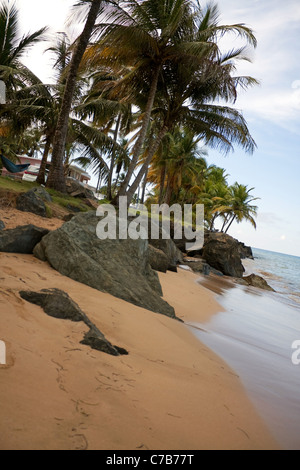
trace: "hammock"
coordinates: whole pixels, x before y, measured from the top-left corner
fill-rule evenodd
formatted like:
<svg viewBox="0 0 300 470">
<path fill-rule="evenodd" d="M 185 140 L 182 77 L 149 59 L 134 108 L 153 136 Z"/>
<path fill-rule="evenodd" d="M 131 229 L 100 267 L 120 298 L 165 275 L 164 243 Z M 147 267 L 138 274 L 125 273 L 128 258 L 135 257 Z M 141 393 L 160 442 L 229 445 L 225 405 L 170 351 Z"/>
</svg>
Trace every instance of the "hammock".
<svg viewBox="0 0 300 470">
<path fill-rule="evenodd" d="M 0 155 L 3 166 L 5 167 L 7 171 L 14 174 L 15 173 L 21 173 L 25 171 L 29 168 L 30 164 L 28 164 L 16 165 L 2 155 Z"/>
</svg>

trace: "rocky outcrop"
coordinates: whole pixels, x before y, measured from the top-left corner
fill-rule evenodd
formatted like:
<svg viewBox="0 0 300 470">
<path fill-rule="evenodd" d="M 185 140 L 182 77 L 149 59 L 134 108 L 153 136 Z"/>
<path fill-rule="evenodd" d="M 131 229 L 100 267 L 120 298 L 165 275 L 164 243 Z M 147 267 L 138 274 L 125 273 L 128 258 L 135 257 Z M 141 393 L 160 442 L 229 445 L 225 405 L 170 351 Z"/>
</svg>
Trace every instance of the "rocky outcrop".
<svg viewBox="0 0 300 470">
<path fill-rule="evenodd" d="M 151 220 L 149 217 L 149 224 L 148 228 L 149 238 L 149 244 L 158 250 L 162 251 L 168 259 L 168 265 L 169 263 L 168 269 L 172 271 L 176 270 L 177 265 L 183 262 L 183 256 L 181 251 L 177 247 L 173 240 L 169 237 L 163 229 L 159 223 L 158 235 L 157 239 L 153 238 L 153 233 L 151 227 Z M 170 235 L 172 236 L 172 232 Z"/>
<path fill-rule="evenodd" d="M 16 206 L 17 209 L 24 212 L 30 212 L 42 217 L 47 217 L 47 209 L 44 201 L 49 202 L 52 200 L 47 192 L 41 188 L 35 188 L 25 193 L 22 193 L 17 197 Z"/>
<path fill-rule="evenodd" d="M 162 291 L 158 276 L 151 268 L 148 257 L 148 240 L 141 240 L 99 239 L 96 234 L 97 226 L 101 219 L 93 212 L 88 212 L 74 217 L 57 230 L 48 234 L 35 249 L 34 253 L 38 258 L 49 262 L 51 266 L 62 274 L 98 290 L 109 293 L 117 297 L 154 312 L 163 314 L 175 318 L 174 309 L 162 299 Z"/>
<path fill-rule="evenodd" d="M 36 187 L 29 191 L 29 192 L 33 192 L 37 197 L 45 202 L 51 203 L 52 202 L 52 198 L 48 192 L 42 187 Z"/>
<path fill-rule="evenodd" d="M 242 264 L 239 249 L 239 242 L 232 237 L 226 234 L 218 232 L 208 232 L 205 236 L 204 246 L 202 252 L 202 256 L 207 263 L 214 268 L 226 275 L 241 278 L 244 272 L 244 268 Z"/>
<path fill-rule="evenodd" d="M 71 178 L 67 178 L 66 183 L 66 185 L 67 193 L 73 197 L 82 198 L 86 199 L 85 198 L 93 200 L 95 199 L 95 197 L 92 191 L 87 188 L 86 188 L 78 181 Z"/>
<path fill-rule="evenodd" d="M 5 225 L 3 221 L 1 219 L 0 221 L 0 231 L 5 229 Z"/>
<path fill-rule="evenodd" d="M 166 254 L 162 251 L 150 245 L 149 246 L 148 252 L 149 256 L 149 262 L 153 270 L 158 271 L 164 273 L 166 273 L 170 265 L 169 260 Z"/>
<path fill-rule="evenodd" d="M 196 273 L 200 273 L 205 275 L 209 275 L 211 268 L 203 259 L 199 258 L 192 258 L 186 257 L 188 258 L 184 258 L 184 265 L 185 265 L 189 267 Z"/>
<path fill-rule="evenodd" d="M 275 292 L 275 290 L 269 285 L 265 279 L 260 276 L 255 274 L 251 274 L 251 275 L 244 277 L 243 276 L 243 280 L 247 285 L 262 289 Z"/>
<path fill-rule="evenodd" d="M 33 225 L 29 225 L 25 226 L 21 226 L 14 229 L 4 230 L 0 231 L 0 252 L 14 253 L 25 254 L 32 254 L 35 247 L 42 239 L 46 235 L 49 233 L 49 230 L 37 227 Z"/>
<path fill-rule="evenodd" d="M 254 259 L 252 249 L 250 246 L 246 246 L 244 243 L 240 242 L 237 239 L 238 244 L 238 248 L 241 259 L 245 259 L 249 258 L 250 259 Z"/>
<path fill-rule="evenodd" d="M 24 291 L 20 291 L 20 296 L 25 300 L 31 303 L 39 306 L 44 310 L 46 314 L 57 319 L 70 320 L 74 322 L 83 322 L 87 325 L 89 329 L 81 343 L 89 346 L 93 349 L 104 352 L 111 355 L 116 356 L 128 353 L 124 349 L 113 346 L 80 308 L 65 292 L 57 289 L 48 289 L 40 292 Z"/>
</svg>

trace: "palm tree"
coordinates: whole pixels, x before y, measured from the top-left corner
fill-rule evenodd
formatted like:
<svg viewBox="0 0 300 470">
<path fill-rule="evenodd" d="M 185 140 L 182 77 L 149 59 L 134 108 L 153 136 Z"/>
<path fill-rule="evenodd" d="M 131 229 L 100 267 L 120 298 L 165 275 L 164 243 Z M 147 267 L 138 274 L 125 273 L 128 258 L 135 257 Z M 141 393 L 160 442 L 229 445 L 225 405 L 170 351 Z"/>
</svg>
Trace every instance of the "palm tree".
<svg viewBox="0 0 300 470">
<path fill-rule="evenodd" d="M 164 200 L 159 201 L 170 205 L 173 201 L 185 203 L 191 203 L 190 199 L 192 193 L 200 190 L 198 186 L 199 182 L 199 177 L 203 168 L 203 156 L 207 152 L 199 147 L 199 140 L 191 131 L 178 128 L 175 128 L 172 134 L 168 135 L 168 145 L 165 145 L 164 150 L 159 159 L 154 160 L 149 172 L 149 182 L 157 182 L 156 186 L 159 191 L 164 193 Z M 164 178 L 160 178 L 163 173 Z"/>
<path fill-rule="evenodd" d="M 16 158 L 16 154 L 28 150 L 28 134 L 24 138 L 21 146 L 23 132 L 30 126 L 30 121 L 21 119 L 12 103 L 15 98 L 15 94 L 21 89 L 39 80 L 22 62 L 22 57 L 29 52 L 31 47 L 44 39 L 47 28 L 42 28 L 36 32 L 25 35 L 20 38 L 19 33 L 19 12 L 14 2 L 10 7 L 8 2 L 2 1 L 0 8 L 0 80 L 4 82 L 6 87 L 6 104 L 1 106 L 0 113 L 0 123 L 1 149 L 12 159 Z"/>
<path fill-rule="evenodd" d="M 236 221 L 239 223 L 244 220 L 249 221 L 255 229 L 256 227 L 255 217 L 257 216 L 257 206 L 250 204 L 259 199 L 254 197 L 250 194 L 254 188 L 250 188 L 249 190 L 247 186 L 240 184 L 236 183 L 229 187 L 230 197 L 228 205 L 221 205 L 215 210 L 226 216 L 225 217 L 225 222 L 223 225 L 222 232 L 224 229 L 226 234 L 234 221 Z"/>
<path fill-rule="evenodd" d="M 69 66 L 68 73 L 61 106 L 54 138 L 54 142 L 52 154 L 52 163 L 47 183 L 48 187 L 64 192 L 66 191 L 64 171 L 63 161 L 68 130 L 69 118 L 71 110 L 74 92 L 76 87 L 76 83 L 78 72 L 82 58 L 87 47 L 95 26 L 96 21 L 99 14 L 101 5 L 104 1 L 100 0 L 91 0 L 90 2 L 84 1 L 80 3 L 90 3 L 90 7 L 84 28 L 76 44 Z"/>
<path fill-rule="evenodd" d="M 144 145 L 148 129 L 158 87 L 163 80 L 163 70 L 167 61 L 191 61 L 191 47 L 185 48 L 185 43 L 182 39 L 192 30 L 192 8 L 193 2 L 189 0 L 147 0 L 143 1 L 114 2 L 116 7 L 109 15 L 107 25 L 104 31 L 105 35 L 101 42 L 90 50 L 89 54 L 94 56 L 94 61 L 100 61 L 99 53 L 106 63 L 120 67 L 127 65 L 128 72 L 117 84 L 118 89 L 127 96 L 133 99 L 142 91 L 147 98 L 140 130 L 132 154 L 132 160 L 127 174 L 119 194 L 123 196 L 126 192 Z M 198 55 L 211 46 L 206 43 L 199 47 Z"/>
<path fill-rule="evenodd" d="M 129 73 L 121 78 L 116 86 L 134 100 L 139 100 L 141 95 L 149 97 L 144 107 L 142 125 L 132 153 L 132 161 L 120 193 L 128 195 L 130 200 L 144 176 L 153 156 L 157 151 L 163 137 L 177 124 L 191 125 L 194 131 L 205 139 L 207 144 L 232 148 L 232 142 L 238 142 L 248 150 L 253 150 L 254 144 L 245 121 L 240 113 L 234 109 L 210 104 L 216 99 L 222 98 L 228 101 L 236 100 L 238 84 L 246 87 L 257 82 L 250 77 L 233 77 L 234 67 L 234 60 L 245 58 L 243 48 L 222 56 L 217 45 L 219 35 L 234 31 L 255 47 L 256 41 L 251 30 L 242 25 L 221 26 L 217 24 L 217 7 L 209 7 L 204 11 L 194 2 L 181 0 L 161 1 L 147 0 L 143 2 L 125 2 L 130 6 L 124 10 L 117 9 L 116 24 L 107 26 L 105 38 L 98 46 L 94 46 L 89 53 L 97 61 L 96 52 L 102 53 L 104 63 L 128 64 Z M 141 153 L 152 116 L 160 119 L 161 125 L 147 150 L 148 156 L 134 183 L 127 189 Z"/>
<path fill-rule="evenodd" d="M 42 28 L 35 32 L 25 35 L 21 39 L 19 36 L 19 12 L 14 2 L 10 7 L 8 2 L 2 1 L 0 8 L 0 79 L 5 82 L 9 98 L 11 91 L 30 83 L 35 76 L 22 62 L 22 57 L 37 43 L 44 40 L 47 27 Z"/>
</svg>

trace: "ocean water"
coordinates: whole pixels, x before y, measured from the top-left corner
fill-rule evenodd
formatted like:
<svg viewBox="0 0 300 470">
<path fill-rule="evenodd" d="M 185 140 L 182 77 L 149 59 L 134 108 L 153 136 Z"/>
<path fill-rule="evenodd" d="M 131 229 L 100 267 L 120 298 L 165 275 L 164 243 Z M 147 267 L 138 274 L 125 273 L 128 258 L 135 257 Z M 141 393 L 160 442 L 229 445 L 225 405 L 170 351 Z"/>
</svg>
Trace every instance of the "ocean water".
<svg viewBox="0 0 300 470">
<path fill-rule="evenodd" d="M 274 288 L 281 300 L 295 307 L 300 307 L 300 257 L 293 256 L 269 251 L 258 249 L 253 249 L 254 260 L 250 260 L 248 259 L 243 262 L 246 271 L 245 275 L 253 273 L 260 275 L 266 279 L 270 286 Z"/>
<path fill-rule="evenodd" d="M 191 329 L 198 338 L 227 362 L 239 376 L 249 397 L 259 413 L 282 448 L 300 450 L 300 365 L 293 365 L 292 356 L 295 351 L 292 347 L 293 342 L 300 339 L 300 306 L 299 302 L 300 280 L 300 258 L 254 249 L 255 260 L 245 260 L 246 274 L 253 272 L 263 276 L 276 291 L 275 293 L 240 285 L 230 282 L 226 278 L 212 279 L 202 277 L 199 282 L 216 293 L 216 299 L 225 310 L 214 315 L 207 324 L 191 324 Z"/>
</svg>

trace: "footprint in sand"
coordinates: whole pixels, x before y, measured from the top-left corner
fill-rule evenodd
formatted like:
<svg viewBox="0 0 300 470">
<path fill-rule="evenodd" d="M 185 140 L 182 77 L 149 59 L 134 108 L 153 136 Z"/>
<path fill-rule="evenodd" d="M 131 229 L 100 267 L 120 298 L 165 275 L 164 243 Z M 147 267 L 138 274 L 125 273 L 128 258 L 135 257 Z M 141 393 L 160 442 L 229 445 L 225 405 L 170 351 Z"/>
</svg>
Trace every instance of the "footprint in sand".
<svg viewBox="0 0 300 470">
<path fill-rule="evenodd" d="M 72 449 L 75 450 L 88 450 L 88 442 L 86 436 L 83 434 L 75 434 L 70 436 L 72 443 Z"/>
</svg>

